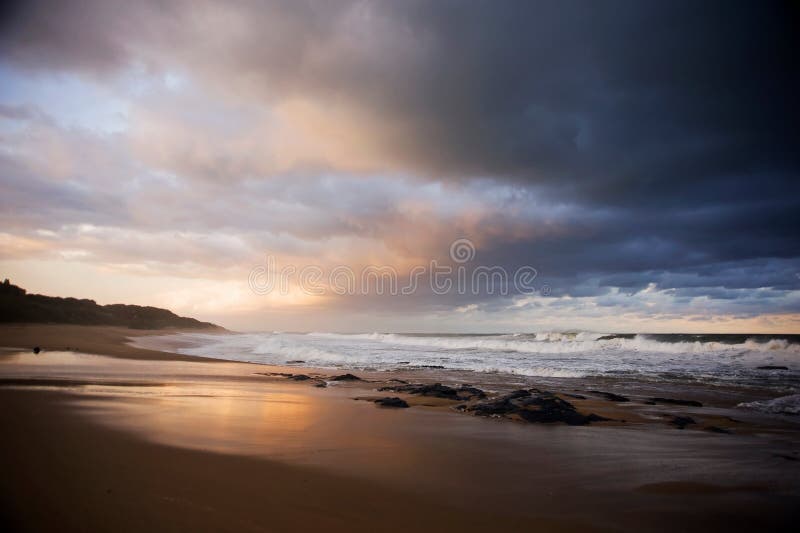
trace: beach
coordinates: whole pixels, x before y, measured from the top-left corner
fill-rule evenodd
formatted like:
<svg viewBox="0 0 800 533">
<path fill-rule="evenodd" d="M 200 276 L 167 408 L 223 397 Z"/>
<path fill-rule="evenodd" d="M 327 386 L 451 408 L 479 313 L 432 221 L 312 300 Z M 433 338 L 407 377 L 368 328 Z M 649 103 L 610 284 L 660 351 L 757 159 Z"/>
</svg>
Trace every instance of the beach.
<svg viewBox="0 0 800 533">
<path fill-rule="evenodd" d="M 4 4 L 0 21 L 0 533 L 128 531 L 493 533 L 498 532 L 776 532 L 797 530 L 800 496 L 800 170 L 795 128 L 798 119 L 798 2 L 463 2 L 219 0 L 36 0 Z"/>
<path fill-rule="evenodd" d="M 800 493 L 799 426 L 791 419 L 737 408 L 724 388 L 644 384 L 611 391 L 591 389 L 610 383 L 586 378 L 547 384 L 548 391 L 527 392 L 530 398 L 569 401 L 580 423 L 532 423 L 528 408 L 482 417 L 487 404 L 509 392 L 486 387 L 488 398 L 462 398 L 465 384 L 436 369 L 396 372 L 375 370 L 354 373 L 358 379 L 336 379 L 343 371 L 294 364 L 280 366 L 216 360 L 179 353 L 152 340 L 166 332 L 96 326 L 6 325 L 0 327 L 0 394 L 2 398 L 2 520 L 14 530 L 139 530 L 304 531 L 314 527 L 335 531 L 481 531 L 504 530 L 557 531 L 789 530 Z M 373 401 L 387 397 L 403 399 L 411 408 L 380 407 Z M 652 397 L 701 402 L 701 406 L 648 401 Z M 443 388 L 417 394 L 407 385 L 430 386 L 440 380 Z M 627 393 L 627 402 L 605 395 Z M 692 418 L 682 429 L 674 418 Z M 587 421 L 591 413 L 605 420 Z"/>
</svg>

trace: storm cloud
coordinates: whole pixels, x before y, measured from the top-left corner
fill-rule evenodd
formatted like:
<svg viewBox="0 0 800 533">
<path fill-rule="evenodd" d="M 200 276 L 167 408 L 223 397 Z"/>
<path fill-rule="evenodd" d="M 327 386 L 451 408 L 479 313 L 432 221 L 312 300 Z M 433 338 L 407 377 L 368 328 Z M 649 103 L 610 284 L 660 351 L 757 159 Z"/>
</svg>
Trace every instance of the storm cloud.
<svg viewBox="0 0 800 533">
<path fill-rule="evenodd" d="M 754 316 L 797 313 L 800 265 L 800 160 L 795 131 L 798 120 L 797 8 L 789 2 L 374 2 L 241 2 L 187 1 L 117 2 L 84 0 L 73 2 L 28 1 L 4 6 L 0 35 L 2 164 L 4 256 L 17 261 L 65 248 L 87 252 L 80 260 L 106 264 L 148 263 L 156 271 L 243 279 L 255 259 L 270 251 L 296 263 L 395 264 L 401 271 L 426 258 L 445 258 L 451 241 L 464 236 L 477 243 L 479 263 L 513 268 L 532 264 L 551 288 L 550 302 L 586 299 L 601 308 L 620 299 L 609 295 L 639 294 L 639 303 L 660 293 L 659 309 L 688 314 L 699 299 L 715 301 L 704 313 Z M 440 310 L 473 304 L 491 314 L 524 308 L 519 295 L 435 298 L 423 294 L 399 307 Z M 367 298 L 334 303 L 342 307 L 387 306 L 386 300 Z M 74 104 L 89 94 L 98 105 L 76 114 Z M 52 99 L 44 88 L 65 83 L 74 88 Z M 636 306 L 636 312 L 652 313 L 652 306 Z M 169 234 L 182 244 L 170 250 Z"/>
</svg>

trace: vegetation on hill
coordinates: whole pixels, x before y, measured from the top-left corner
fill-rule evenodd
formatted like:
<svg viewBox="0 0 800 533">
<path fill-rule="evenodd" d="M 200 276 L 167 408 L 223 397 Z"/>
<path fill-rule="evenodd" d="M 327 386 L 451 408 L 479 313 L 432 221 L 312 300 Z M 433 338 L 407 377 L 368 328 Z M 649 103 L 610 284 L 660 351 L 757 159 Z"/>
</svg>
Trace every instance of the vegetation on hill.
<svg viewBox="0 0 800 533">
<path fill-rule="evenodd" d="M 36 294 L 28 294 L 25 289 L 12 284 L 6 279 L 0 286 L 0 323 L 55 323 L 89 325 L 109 325 L 143 329 L 182 328 L 220 328 L 214 324 L 176 315 L 169 310 L 153 307 L 121 304 L 99 305 L 94 300 L 84 299 L 54 297 Z"/>
</svg>

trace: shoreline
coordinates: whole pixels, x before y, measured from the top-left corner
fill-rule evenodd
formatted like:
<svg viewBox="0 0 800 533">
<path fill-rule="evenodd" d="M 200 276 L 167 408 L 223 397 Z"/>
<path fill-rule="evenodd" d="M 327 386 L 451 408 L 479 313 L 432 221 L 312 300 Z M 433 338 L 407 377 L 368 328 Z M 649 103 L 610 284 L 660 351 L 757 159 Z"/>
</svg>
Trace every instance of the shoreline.
<svg viewBox="0 0 800 533">
<path fill-rule="evenodd" d="M 335 371 L 257 365 L 147 350 L 123 344 L 129 335 L 167 333 L 100 327 L 34 325 L 17 330 L 16 337 L 2 336 L 3 345 L 39 338 L 41 347 L 66 347 L 83 338 L 82 352 L 0 352 L 0 393 L 5 409 L 0 424 L 8 438 L 2 443 L 3 470 L 10 472 L 3 484 L 3 520 L 18 525 L 34 520 L 32 507 L 43 503 L 67 524 L 78 528 L 72 508 L 92 515 L 86 520 L 119 520 L 122 530 L 135 529 L 123 517 L 179 529 L 183 526 L 204 529 L 302 530 L 310 524 L 338 530 L 399 530 L 408 528 L 468 531 L 497 528 L 558 530 L 627 529 L 658 531 L 678 519 L 687 530 L 721 530 L 739 526 L 787 528 L 800 495 L 797 424 L 764 425 L 743 416 L 726 427 L 724 407 L 641 406 L 638 398 L 616 403 L 597 395 L 582 400 L 554 392 L 573 403 L 581 414 L 596 413 L 615 420 L 577 427 L 455 413 L 458 400 L 398 391 L 375 391 L 401 378 L 388 373 L 357 373 L 370 381 L 332 381 Z M 680 429 L 657 415 L 660 411 L 696 417 L 699 424 Z M 385 394 L 403 398 L 411 409 L 381 408 L 370 401 Z M 122 498 L 103 511 L 103 495 L 85 492 L 104 485 Z M 165 468 L 169 471 L 161 489 L 148 479 Z M 195 488 L 208 464 L 214 464 L 203 491 Z M 430 383 L 432 376 L 416 375 L 415 383 Z M 22 496 L 34 485 L 41 496 Z M 266 481 L 278 477 L 286 490 Z M 311 379 L 291 379 L 301 371 Z M 105 477 L 99 477 L 98 453 Z M 186 519 L 188 508 L 200 512 Z M 269 492 L 268 502 L 255 494 Z M 111 507 L 121 513 L 109 519 Z M 173 461 L 186 467 L 172 470 Z"/>
<path fill-rule="evenodd" d="M 205 361 L 216 362 L 222 359 L 192 356 L 169 351 L 136 347 L 129 342 L 131 338 L 187 332 L 213 332 L 219 334 L 225 333 L 215 329 L 187 329 L 183 328 L 139 329 L 111 326 L 56 324 L 21 323 L 19 324 L 0 324 L 0 347 L 22 351 L 28 351 L 39 345 L 43 350 L 58 351 L 75 351 L 125 359 L 185 361 Z"/>
<path fill-rule="evenodd" d="M 386 397 L 399 397 L 411 406 L 435 408 L 451 412 L 463 404 L 469 407 L 472 402 L 435 393 L 415 394 L 400 390 L 406 384 L 432 385 L 442 383 L 451 388 L 478 386 L 485 390 L 489 400 L 520 390 L 546 391 L 571 404 L 583 415 L 595 414 L 608 420 L 595 422 L 599 426 L 610 426 L 652 423 L 659 419 L 662 424 L 688 416 L 694 422 L 680 428 L 689 430 L 736 431 L 741 433 L 799 431 L 800 427 L 792 417 L 738 409 L 737 405 L 744 402 L 774 399 L 780 395 L 769 389 L 715 385 L 619 380 L 605 377 L 591 378 L 540 378 L 514 375 L 488 374 L 450 369 L 352 370 L 363 378 L 347 383 L 357 391 L 355 398 L 371 401 Z M 303 364 L 277 365 L 183 354 L 176 351 L 184 342 L 174 338 L 158 338 L 182 333 L 203 333 L 224 334 L 217 329 L 192 329 L 170 328 L 150 330 L 102 326 L 15 324 L 0 326 L 1 349 L 9 349 L 9 345 L 39 346 L 44 350 L 64 350 L 105 356 L 124 360 L 180 362 L 221 365 L 244 365 L 263 379 L 292 381 L 319 386 L 331 384 L 330 378 L 350 371 L 340 368 L 313 367 Z M 508 413 L 507 418 L 519 422 L 515 413 Z M 395 385 L 401 385 L 397 389 L 381 391 Z"/>
</svg>

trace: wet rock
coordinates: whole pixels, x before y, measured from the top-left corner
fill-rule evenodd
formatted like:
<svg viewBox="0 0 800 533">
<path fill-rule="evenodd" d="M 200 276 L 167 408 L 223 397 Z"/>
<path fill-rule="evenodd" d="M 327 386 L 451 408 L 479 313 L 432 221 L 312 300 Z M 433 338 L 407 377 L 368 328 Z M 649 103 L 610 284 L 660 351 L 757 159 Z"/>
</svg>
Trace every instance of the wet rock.
<svg viewBox="0 0 800 533">
<path fill-rule="evenodd" d="M 679 429 L 684 429 L 686 426 L 696 424 L 696 422 L 693 418 L 689 417 L 681 416 L 673 416 L 669 423 L 675 426 Z"/>
<path fill-rule="evenodd" d="M 546 423 L 561 422 L 571 425 L 585 425 L 595 421 L 601 421 L 606 419 L 595 414 L 583 415 L 576 410 L 573 405 L 562 399 L 555 397 L 548 397 L 543 396 L 535 396 L 528 399 L 522 400 L 523 408 L 516 413 L 523 419 L 528 422 Z"/>
<path fill-rule="evenodd" d="M 485 399 L 486 395 L 484 391 L 478 388 L 465 385 L 462 385 L 456 392 L 457 397 L 462 400 Z"/>
<path fill-rule="evenodd" d="M 798 457 L 786 454 L 772 454 L 776 457 L 791 461 L 798 461 Z"/>
<path fill-rule="evenodd" d="M 313 386 L 320 388 L 325 388 L 327 387 L 327 383 L 324 381 L 319 381 Z"/>
<path fill-rule="evenodd" d="M 441 398 L 459 400 L 457 389 L 447 386 L 445 386 L 440 383 L 436 383 L 431 385 L 427 384 L 411 384 L 381 387 L 377 390 L 382 391 L 389 391 Z"/>
<path fill-rule="evenodd" d="M 290 360 L 286 362 L 288 363 L 286 364 L 301 364 L 306 362 L 303 360 Z"/>
<path fill-rule="evenodd" d="M 527 422 L 536 423 L 550 423 L 561 422 L 571 425 L 585 425 L 595 421 L 608 420 L 595 414 L 585 415 L 577 411 L 572 404 L 548 392 L 543 392 L 535 394 L 525 390 L 519 390 L 508 394 L 469 406 L 464 406 L 463 410 L 479 416 L 495 417 L 500 416 L 506 417 L 515 416 Z"/>
<path fill-rule="evenodd" d="M 624 396 L 608 392 L 601 391 L 595 390 L 591 390 L 588 392 L 602 396 L 608 400 L 614 402 L 628 402 L 631 400 Z"/>
<path fill-rule="evenodd" d="M 650 401 L 656 403 L 676 405 L 696 407 L 701 407 L 704 405 L 698 401 L 667 398 L 655 397 L 650 399 Z"/>
<path fill-rule="evenodd" d="M 724 434 L 731 434 L 731 431 L 727 429 L 718 427 L 716 426 L 710 426 L 704 429 L 707 429 L 705 430 L 713 433 Z"/>
<path fill-rule="evenodd" d="M 33 349 L 33 353 L 35 354 L 39 354 L 41 350 L 42 349 L 38 346 L 35 346 Z"/>
<path fill-rule="evenodd" d="M 529 390 L 520 389 L 507 394 L 503 397 L 510 399 L 515 399 L 527 397 L 531 396 L 531 391 Z M 539 392 L 535 389 L 531 389 L 535 392 Z"/>
<path fill-rule="evenodd" d="M 763 365 L 765 366 L 760 366 L 756 367 L 757 369 L 762 370 L 789 370 L 789 368 L 785 366 L 773 365 Z"/>
<path fill-rule="evenodd" d="M 471 386 L 463 385 L 459 388 L 455 388 L 443 385 L 441 383 L 429 384 L 409 384 L 405 384 L 380 387 L 378 391 L 390 391 L 432 397 L 455 400 L 468 401 L 475 399 L 482 399 L 486 398 L 485 392 L 480 389 Z"/>
<path fill-rule="evenodd" d="M 438 369 L 444 369 L 445 367 L 441 365 L 418 365 L 419 368 Z"/>
<path fill-rule="evenodd" d="M 349 373 L 341 375 L 339 375 L 332 378 L 330 379 L 333 381 L 362 381 L 362 379 L 361 378 Z"/>
<path fill-rule="evenodd" d="M 275 376 L 279 376 L 288 378 L 292 376 L 294 374 L 289 373 L 275 372 L 257 372 L 254 374 L 258 375 L 269 376 L 267 377 Z"/>
<path fill-rule="evenodd" d="M 514 400 L 530 397 L 531 393 L 525 390 L 519 390 L 466 408 L 466 410 L 474 413 L 479 416 L 491 416 L 506 415 L 515 413 L 520 407 Z"/>
<path fill-rule="evenodd" d="M 586 400 L 587 398 L 588 397 L 579 394 L 563 393 L 562 392 L 563 396 L 564 396 L 575 399 L 582 400 Z"/>
<path fill-rule="evenodd" d="M 292 374 L 288 376 L 288 380 L 289 379 L 297 381 L 304 381 L 314 379 L 309 376 L 304 374 Z"/>
<path fill-rule="evenodd" d="M 382 407 L 399 408 L 408 408 L 409 404 L 404 400 L 400 398 L 396 397 L 386 397 L 374 400 L 375 404 Z"/>
</svg>

